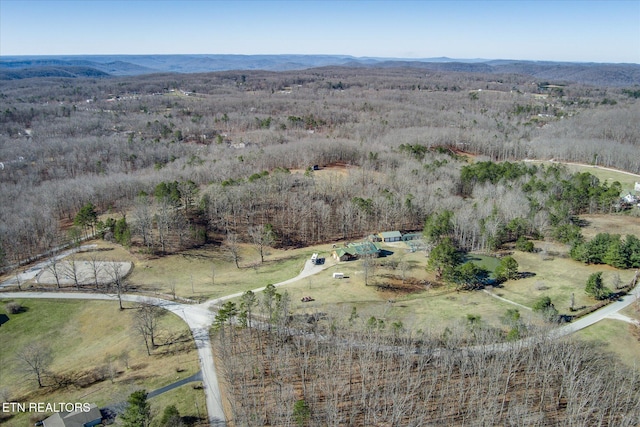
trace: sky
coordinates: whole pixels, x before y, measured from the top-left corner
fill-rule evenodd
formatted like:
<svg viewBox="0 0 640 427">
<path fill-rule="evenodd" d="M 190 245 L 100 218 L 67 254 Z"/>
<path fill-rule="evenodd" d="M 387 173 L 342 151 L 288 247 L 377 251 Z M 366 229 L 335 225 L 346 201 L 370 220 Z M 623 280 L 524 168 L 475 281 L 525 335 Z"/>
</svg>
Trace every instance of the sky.
<svg viewBox="0 0 640 427">
<path fill-rule="evenodd" d="M 29 55 L 148 54 L 311 54 L 349 55 L 357 57 L 418 58 L 447 57 L 461 59 L 477 58 L 624 63 L 640 63 L 640 0 L 524 1 L 513 0 L 495 1 L 371 1 L 359 0 L 327 1 L 293 0 L 288 1 L 250 0 L 223 1 L 203 0 L 164 1 L 160 0 L 80 0 L 70 1 L 48 0 L 0 0 L 0 56 Z"/>
</svg>

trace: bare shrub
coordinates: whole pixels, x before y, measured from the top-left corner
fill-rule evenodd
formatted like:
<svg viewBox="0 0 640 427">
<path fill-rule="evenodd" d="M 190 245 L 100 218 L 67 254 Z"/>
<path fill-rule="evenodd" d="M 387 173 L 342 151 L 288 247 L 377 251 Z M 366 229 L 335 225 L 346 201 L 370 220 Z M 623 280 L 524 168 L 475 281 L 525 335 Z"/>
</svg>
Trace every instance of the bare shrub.
<svg viewBox="0 0 640 427">
<path fill-rule="evenodd" d="M 5 310 L 6 310 L 8 314 L 17 314 L 23 311 L 23 307 L 19 303 L 15 302 L 10 302 L 5 305 Z"/>
<path fill-rule="evenodd" d="M 535 289 L 539 291 L 543 291 L 549 289 L 548 285 L 547 287 L 544 281 L 537 281 L 535 284 Z"/>
</svg>

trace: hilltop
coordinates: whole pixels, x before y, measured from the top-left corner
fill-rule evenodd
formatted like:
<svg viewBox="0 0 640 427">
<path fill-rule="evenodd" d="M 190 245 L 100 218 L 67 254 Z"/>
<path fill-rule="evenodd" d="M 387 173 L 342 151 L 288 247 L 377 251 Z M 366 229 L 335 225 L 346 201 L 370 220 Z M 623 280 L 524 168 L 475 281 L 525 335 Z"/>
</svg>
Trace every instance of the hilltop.
<svg viewBox="0 0 640 427">
<path fill-rule="evenodd" d="M 531 61 L 497 59 L 454 59 L 445 57 L 418 59 L 355 57 L 346 55 L 203 55 L 90 55 L 68 56 L 7 56 L 0 58 L 0 80 L 8 80 L 39 77 L 90 77 L 131 76 L 161 73 L 200 73 L 237 70 L 290 71 L 332 66 L 343 66 L 365 68 L 377 67 L 388 68 L 407 67 L 435 71 L 492 74 L 518 74 L 538 79 L 615 87 L 640 85 L 640 64 L 577 63 L 573 62 Z"/>
</svg>

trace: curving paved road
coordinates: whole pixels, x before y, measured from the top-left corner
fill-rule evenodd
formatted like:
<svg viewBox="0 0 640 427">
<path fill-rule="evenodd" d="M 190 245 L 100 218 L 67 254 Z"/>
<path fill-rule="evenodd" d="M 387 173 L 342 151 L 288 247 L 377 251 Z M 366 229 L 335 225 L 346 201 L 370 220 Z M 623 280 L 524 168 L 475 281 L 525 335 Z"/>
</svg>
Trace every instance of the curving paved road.
<svg viewBox="0 0 640 427">
<path fill-rule="evenodd" d="M 211 426 L 226 426 L 221 395 L 214 363 L 209 331 L 215 317 L 212 307 L 227 300 L 239 297 L 244 293 L 242 292 L 215 299 L 196 305 L 184 304 L 159 298 L 140 295 L 125 294 L 121 296 L 124 301 L 140 303 L 150 303 L 163 308 L 177 315 L 187 323 L 192 333 L 198 351 L 201 368 L 201 372 L 207 407 L 209 422 Z M 628 295 L 578 320 L 552 331 L 550 336 L 555 339 L 572 333 L 589 326 L 605 318 L 621 318 L 616 313 L 636 301 L 640 298 L 640 284 L 636 286 Z M 48 292 L 1 292 L 0 297 L 5 298 L 77 299 L 109 300 L 117 301 L 117 294 L 99 294 L 72 292 L 68 293 Z M 294 278 L 275 284 L 276 287 L 283 286 L 320 272 L 329 266 L 325 264 L 315 265 L 308 259 L 301 272 Z M 259 292 L 266 288 L 262 287 L 252 291 Z M 9 286 L 8 281 L 0 285 L 5 287 Z M 499 298 L 513 304 L 520 305 L 505 299 Z M 526 344 L 523 339 L 522 346 Z"/>
<path fill-rule="evenodd" d="M 18 285 L 18 280 L 21 283 L 35 278 L 40 272 L 50 266 L 52 257 L 48 259 L 37 263 L 27 269 L 0 283 L 0 289 Z M 95 243 L 88 245 L 83 245 L 79 247 L 67 250 L 60 253 L 55 256 L 55 260 L 60 260 L 74 253 L 98 247 Z"/>
<path fill-rule="evenodd" d="M 213 354 L 209 334 L 209 329 L 214 319 L 214 313 L 210 311 L 206 305 L 188 305 L 153 297 L 138 295 L 125 294 L 121 296 L 123 301 L 138 303 L 149 303 L 163 308 L 175 314 L 185 321 L 191 330 L 199 356 L 208 414 L 210 426 L 225 426 L 225 417 L 215 367 L 213 363 Z M 118 297 L 114 294 L 100 294 L 68 292 L 61 293 L 55 292 L 2 292 L 0 296 L 4 298 L 73 299 L 84 299 L 117 301 Z"/>
<path fill-rule="evenodd" d="M 164 387 L 151 391 L 147 394 L 147 398 L 151 398 L 172 390 L 187 384 L 191 382 L 202 381 L 202 374 L 200 371 L 195 374 L 191 376 L 175 382 Z"/>
<path fill-rule="evenodd" d="M 195 305 L 185 304 L 160 298 L 141 295 L 121 294 L 122 301 L 153 304 L 174 313 L 186 322 L 190 329 L 198 352 L 208 414 L 209 424 L 217 427 L 226 425 L 221 395 L 216 370 L 213 361 L 213 353 L 209 333 L 210 328 L 216 315 L 211 309 L 214 305 L 227 300 L 241 296 L 242 292 Z M 45 299 L 83 299 L 117 301 L 117 294 L 108 294 L 73 292 L 1 292 L 0 298 Z M 304 267 L 298 276 L 273 285 L 277 287 L 288 284 L 317 273 L 328 267 L 324 265 L 313 265 L 308 259 Z M 13 278 L 0 284 L 0 288 L 17 284 Z M 29 270 L 29 275 L 33 274 L 33 278 L 37 273 L 35 266 Z M 42 269 L 49 265 L 46 261 L 37 265 Z M 263 286 L 252 291 L 257 292 L 264 290 Z"/>
</svg>

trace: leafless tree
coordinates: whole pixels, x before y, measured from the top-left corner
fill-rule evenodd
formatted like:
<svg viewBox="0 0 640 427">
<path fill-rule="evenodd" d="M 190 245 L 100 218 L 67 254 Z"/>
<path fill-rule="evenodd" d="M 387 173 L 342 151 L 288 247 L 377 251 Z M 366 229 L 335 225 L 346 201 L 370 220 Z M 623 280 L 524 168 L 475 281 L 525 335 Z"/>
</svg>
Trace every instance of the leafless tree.
<svg viewBox="0 0 640 427">
<path fill-rule="evenodd" d="M 158 243 L 160 244 L 160 249 L 162 253 L 166 252 L 169 239 L 170 228 L 173 222 L 172 219 L 172 207 L 167 198 L 163 196 L 157 203 L 157 207 L 155 216 L 155 220 L 158 239 Z"/>
<path fill-rule="evenodd" d="M 79 276 L 79 270 L 76 259 L 73 255 L 65 264 L 63 273 L 68 279 L 72 280 L 78 290 L 80 289 L 81 280 Z"/>
<path fill-rule="evenodd" d="M 138 304 L 134 313 L 134 326 L 136 330 L 140 335 L 143 338 L 148 355 L 151 356 L 151 350 L 156 347 L 156 340 L 158 332 L 160 318 L 164 312 L 163 309 L 148 302 L 143 302 Z"/>
<path fill-rule="evenodd" d="M 118 357 L 118 358 L 123 364 L 126 369 L 129 369 L 129 365 L 130 355 L 128 350 L 123 350 Z"/>
<path fill-rule="evenodd" d="M 91 254 L 88 262 L 90 267 L 94 283 L 95 289 L 98 290 L 100 286 L 99 279 L 104 267 L 103 263 L 98 257 L 95 252 Z"/>
<path fill-rule="evenodd" d="M 241 258 L 240 253 L 240 249 L 239 242 L 237 234 L 233 233 L 227 233 L 225 241 L 225 247 L 228 252 L 231 259 L 235 263 L 236 268 L 240 268 L 239 263 Z"/>
<path fill-rule="evenodd" d="M 120 311 L 124 309 L 122 303 L 122 294 L 125 288 L 124 277 L 124 266 L 120 263 L 116 262 L 112 262 L 106 265 L 107 273 L 111 282 L 109 286 L 113 286 L 115 288 L 119 304 Z"/>
<path fill-rule="evenodd" d="M 41 342 L 31 342 L 16 353 L 16 358 L 23 371 L 34 378 L 40 388 L 44 386 L 43 381 L 44 377 L 47 373 L 49 367 L 53 360 L 51 349 L 48 345 Z"/>
<path fill-rule="evenodd" d="M 150 198 L 146 196 L 141 196 L 136 199 L 136 201 L 132 216 L 133 218 L 133 229 L 141 236 L 143 245 L 150 249 L 153 247 L 153 233 L 152 235 L 153 217 Z"/>
<path fill-rule="evenodd" d="M 115 365 L 116 357 L 110 354 L 107 354 L 104 359 L 105 367 L 106 374 L 112 383 L 114 383 L 114 381 L 117 375 L 117 366 Z"/>
<path fill-rule="evenodd" d="M 270 226 L 263 225 L 261 226 L 251 226 L 248 231 L 250 239 L 256 250 L 260 256 L 261 263 L 264 262 L 264 257 L 266 248 L 271 246 L 274 241 L 274 237 L 273 232 Z"/>
<path fill-rule="evenodd" d="M 58 256 L 54 253 L 52 257 L 50 258 L 48 266 L 46 267 L 46 271 L 49 271 L 52 275 L 54 277 L 57 288 L 61 287 L 60 281 L 64 274 L 64 269 L 62 268 L 62 264 Z"/>
<path fill-rule="evenodd" d="M 366 255 L 361 256 L 362 264 L 365 286 L 368 286 L 370 283 L 372 278 L 374 277 L 377 264 L 377 256 L 373 255 L 366 254 Z"/>
</svg>

